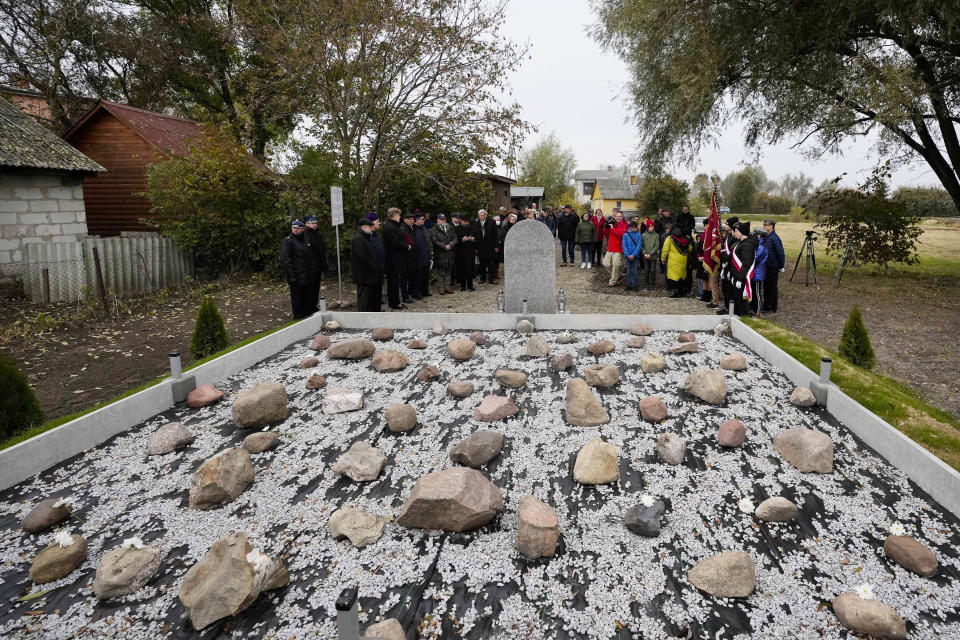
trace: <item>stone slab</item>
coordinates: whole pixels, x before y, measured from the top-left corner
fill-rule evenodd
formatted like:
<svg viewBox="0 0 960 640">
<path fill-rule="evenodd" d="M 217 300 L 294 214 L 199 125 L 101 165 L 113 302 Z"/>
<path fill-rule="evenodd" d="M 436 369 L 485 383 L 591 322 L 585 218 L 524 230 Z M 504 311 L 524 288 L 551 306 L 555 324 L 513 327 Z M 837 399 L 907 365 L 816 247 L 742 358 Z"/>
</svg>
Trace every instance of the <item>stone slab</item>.
<svg viewBox="0 0 960 640">
<path fill-rule="evenodd" d="M 506 237 L 504 248 L 505 283 L 504 288 L 504 307 L 507 314 L 523 312 L 523 300 L 527 299 L 527 309 L 530 314 L 556 314 L 557 307 L 555 239 L 547 226 L 537 220 L 522 220 L 512 227 Z"/>
</svg>

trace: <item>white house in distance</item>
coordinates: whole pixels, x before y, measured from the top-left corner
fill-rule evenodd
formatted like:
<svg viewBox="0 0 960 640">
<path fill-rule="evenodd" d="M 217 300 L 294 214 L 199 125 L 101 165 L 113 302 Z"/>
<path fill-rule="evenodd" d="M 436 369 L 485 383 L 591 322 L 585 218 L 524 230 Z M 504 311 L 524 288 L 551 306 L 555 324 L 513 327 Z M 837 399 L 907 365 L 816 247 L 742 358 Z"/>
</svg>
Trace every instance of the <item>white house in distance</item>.
<svg viewBox="0 0 960 640">
<path fill-rule="evenodd" d="M 575 191 L 578 204 L 583 205 L 588 203 L 593 199 L 595 187 L 598 179 L 619 181 L 625 179 L 635 189 L 638 185 L 638 177 L 633 175 L 628 176 L 622 171 L 608 165 L 606 169 L 596 170 L 577 170 L 574 177 L 575 183 Z"/>
</svg>

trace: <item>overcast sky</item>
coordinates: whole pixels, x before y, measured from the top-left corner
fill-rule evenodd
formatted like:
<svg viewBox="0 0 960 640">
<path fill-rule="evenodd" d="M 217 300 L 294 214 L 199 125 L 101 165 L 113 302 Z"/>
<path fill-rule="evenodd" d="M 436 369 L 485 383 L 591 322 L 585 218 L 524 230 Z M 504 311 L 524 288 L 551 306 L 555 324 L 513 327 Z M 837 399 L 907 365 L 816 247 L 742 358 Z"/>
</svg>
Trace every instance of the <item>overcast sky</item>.
<svg viewBox="0 0 960 640">
<path fill-rule="evenodd" d="M 587 30 L 596 20 L 587 0 L 508 0 L 505 35 L 515 42 L 529 44 L 531 57 L 510 79 L 514 97 L 522 106 L 524 118 L 539 129 L 524 144 L 528 147 L 536 143 L 538 137 L 554 131 L 563 142 L 574 151 L 579 169 L 594 169 L 625 163 L 636 150 L 636 130 L 628 121 L 629 113 L 624 87 L 628 74 L 624 63 L 614 55 L 603 52 L 598 44 L 587 35 Z M 845 172 L 849 174 L 843 184 L 856 187 L 877 162 L 868 141 L 859 141 L 848 148 L 842 157 L 833 156 L 812 162 L 791 149 L 789 144 L 764 149 L 759 160 L 770 178 L 777 179 L 788 173 L 802 172 L 813 177 L 816 184 Z M 753 153 L 745 151 L 741 127 L 723 131 L 716 148 L 703 151 L 692 168 L 684 166 L 668 167 L 669 172 L 688 181 L 700 171 L 725 175 L 753 160 Z M 893 180 L 896 185 L 933 185 L 939 183 L 924 163 L 896 173 Z"/>
</svg>

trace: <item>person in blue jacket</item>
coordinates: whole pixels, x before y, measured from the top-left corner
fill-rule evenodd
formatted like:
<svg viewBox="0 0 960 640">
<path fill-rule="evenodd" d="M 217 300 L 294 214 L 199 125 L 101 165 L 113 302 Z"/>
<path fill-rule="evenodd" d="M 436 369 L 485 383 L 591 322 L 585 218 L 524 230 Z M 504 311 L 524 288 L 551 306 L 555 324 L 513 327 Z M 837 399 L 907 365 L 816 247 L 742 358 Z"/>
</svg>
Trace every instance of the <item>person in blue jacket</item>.
<svg viewBox="0 0 960 640">
<path fill-rule="evenodd" d="M 626 264 L 626 290 L 639 291 L 638 271 L 643 257 L 643 240 L 642 235 L 639 231 L 638 223 L 636 217 L 630 221 L 627 232 L 622 236 L 622 247 L 624 260 Z"/>
<path fill-rule="evenodd" d="M 750 307 L 751 315 L 757 316 L 759 311 L 762 307 L 766 265 L 768 261 L 768 252 L 766 246 L 766 238 L 763 229 L 756 229 L 753 234 L 757 245 L 754 261 L 754 268 L 752 280 L 752 286 L 753 296 L 750 302 Z"/>
<path fill-rule="evenodd" d="M 763 222 L 763 229 L 766 234 L 765 239 L 767 255 L 767 260 L 763 290 L 763 304 L 760 308 L 764 314 L 776 314 L 778 306 L 778 276 L 785 270 L 785 255 L 782 242 L 775 231 L 776 221 L 769 219 Z"/>
</svg>

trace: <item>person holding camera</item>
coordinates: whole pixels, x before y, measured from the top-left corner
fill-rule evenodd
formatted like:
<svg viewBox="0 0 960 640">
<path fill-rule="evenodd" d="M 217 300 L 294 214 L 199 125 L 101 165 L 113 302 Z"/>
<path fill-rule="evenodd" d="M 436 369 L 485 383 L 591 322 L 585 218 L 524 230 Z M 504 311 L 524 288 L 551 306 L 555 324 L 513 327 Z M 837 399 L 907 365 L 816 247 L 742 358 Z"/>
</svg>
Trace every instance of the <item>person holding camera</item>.
<svg viewBox="0 0 960 640">
<path fill-rule="evenodd" d="M 778 274 L 785 271 L 785 255 L 782 242 L 775 230 L 776 222 L 770 218 L 763 222 L 763 229 L 766 233 L 765 243 L 768 256 L 764 283 L 762 312 L 766 314 L 776 314 L 778 305 Z"/>
<path fill-rule="evenodd" d="M 607 287 L 614 287 L 621 277 L 624 266 L 624 259 L 622 247 L 622 236 L 627 232 L 628 226 L 620 210 L 615 208 L 613 212 L 613 219 L 605 223 L 604 235 L 607 240 L 607 252 L 603 257 L 604 265 L 610 269 L 611 274 Z"/>
</svg>

